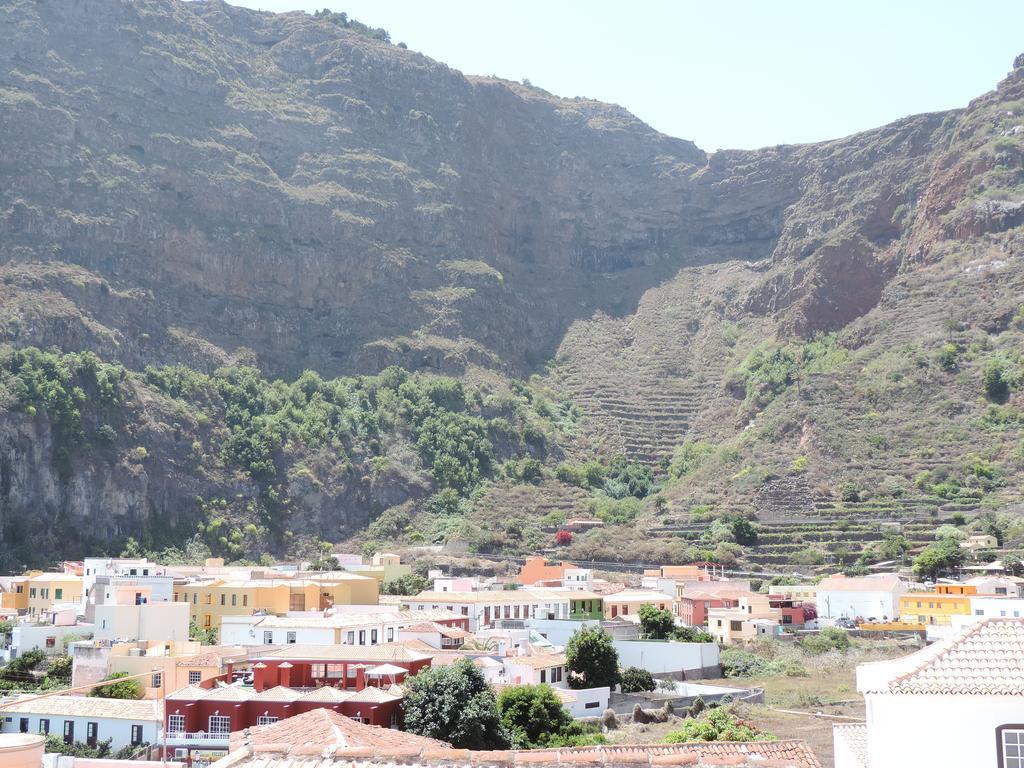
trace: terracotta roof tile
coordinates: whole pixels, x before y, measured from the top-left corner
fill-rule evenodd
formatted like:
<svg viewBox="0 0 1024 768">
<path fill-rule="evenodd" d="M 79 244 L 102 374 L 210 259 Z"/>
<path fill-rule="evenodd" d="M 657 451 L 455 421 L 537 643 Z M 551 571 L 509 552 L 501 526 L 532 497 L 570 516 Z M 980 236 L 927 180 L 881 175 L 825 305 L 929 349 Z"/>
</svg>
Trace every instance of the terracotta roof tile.
<svg viewBox="0 0 1024 768">
<path fill-rule="evenodd" d="M 41 698 L 32 696 L 23 701 L 16 699 L 0 703 L 0 713 L 6 714 L 15 713 L 75 717 L 88 717 L 145 721 L 161 721 L 160 702 L 156 700 L 129 700 L 66 695 L 57 695 Z"/>
<path fill-rule="evenodd" d="M 900 694 L 963 694 L 1024 696 L 1024 618 L 988 618 L 968 626 L 960 633 L 908 656 L 894 667 L 898 673 L 888 681 L 888 692 Z"/>
<path fill-rule="evenodd" d="M 418 753 L 425 749 L 439 749 L 451 747 L 447 743 L 394 730 L 363 724 L 329 709 L 319 708 L 268 725 L 254 726 L 231 734 L 230 744 L 232 750 L 246 746 L 257 747 L 274 745 L 279 753 L 286 755 L 296 748 L 315 747 L 318 752 L 331 748 L 368 748 L 376 752 L 382 749 L 412 750 Z"/>
</svg>

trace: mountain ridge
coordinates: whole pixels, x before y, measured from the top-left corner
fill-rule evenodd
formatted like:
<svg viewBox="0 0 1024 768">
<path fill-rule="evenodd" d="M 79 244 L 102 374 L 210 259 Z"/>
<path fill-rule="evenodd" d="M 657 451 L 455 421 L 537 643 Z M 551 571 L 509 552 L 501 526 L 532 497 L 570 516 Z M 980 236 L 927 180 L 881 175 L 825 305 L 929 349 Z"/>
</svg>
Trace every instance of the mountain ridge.
<svg viewBox="0 0 1024 768">
<path fill-rule="evenodd" d="M 395 540 L 436 534 L 415 522 L 443 491 L 422 449 L 414 399 L 373 437 L 332 426 L 344 450 L 326 459 L 268 393 L 249 409 L 273 447 L 276 479 L 256 479 L 250 465 L 222 459 L 236 430 L 259 442 L 265 435 L 231 416 L 217 369 L 253 367 L 294 382 L 309 368 L 328 378 L 368 375 L 353 391 L 378 392 L 373 376 L 392 366 L 461 378 L 469 394 L 460 409 L 487 423 L 504 418 L 518 438 L 501 448 L 480 493 L 465 489 L 456 515 L 486 530 L 488 516 L 533 481 L 580 513 L 596 501 L 565 493 L 554 479 L 555 463 L 626 457 L 667 476 L 658 502 L 646 498 L 634 524 L 654 529 L 709 503 L 754 516 L 776 482 L 807 484 L 793 508 L 833 504 L 846 481 L 875 497 L 891 484 L 943 506 L 914 482 L 925 457 L 903 455 L 940 425 L 942 470 L 960 478 L 965 455 L 985 454 L 999 465 L 1000 483 L 973 500 L 997 506 L 1010 502 L 1021 473 L 1010 429 L 994 440 L 978 423 L 989 404 L 1017 413 L 1021 380 L 1014 277 L 1024 205 L 1021 60 L 1000 86 L 962 109 L 914 116 L 834 141 L 712 153 L 655 131 L 623 108 L 586 99 L 561 99 L 532 86 L 462 74 L 419 54 L 303 13 L 267 14 L 213 2 L 18 2 L 0 8 L 0 31 L 11 43 L 0 55 L 0 175 L 0 344 L 95 354 L 128 370 L 127 420 L 84 403 L 85 444 L 102 425 L 117 429 L 111 452 L 79 450 L 59 472 L 48 408 L 26 419 L 26 400 L 10 362 L 0 426 L 0 531 L 15 518 L 103 520 L 96 546 L 149 538 L 162 520 L 181 521 L 175 542 L 211 520 L 209 499 L 239 497 L 236 528 L 249 523 L 248 500 L 273 519 L 267 497 L 295 487 L 295 518 L 335 541 L 388 514 L 410 520 Z M 893 473 L 863 467 L 863 445 L 827 439 L 828 423 L 886 410 L 862 391 L 896 411 L 912 400 L 887 375 L 960 403 L 958 412 L 924 398 L 901 424 L 870 427 L 875 462 L 892 461 Z M 668 471 L 678 450 L 697 441 L 715 446 L 717 459 L 684 480 Z M 195 368 L 201 400 L 161 390 L 164 366 Z M 994 360 L 1004 366 L 1007 397 L 991 404 L 979 382 Z M 71 388 L 83 362 L 39 364 Z M 945 343 L 954 345 L 958 368 L 934 370 Z M 300 469 L 332 492 L 297 491 Z M 196 442 L 216 466 L 194 467 L 187 455 Z M 528 516 L 530 544 L 540 544 L 543 513 Z M 893 361 L 900 356 L 926 363 L 905 371 Z M 104 503 L 122 510 L 110 526 Z M 989 302 L 970 302 L 964 285 Z M 809 469 L 789 469 L 803 455 Z"/>
</svg>

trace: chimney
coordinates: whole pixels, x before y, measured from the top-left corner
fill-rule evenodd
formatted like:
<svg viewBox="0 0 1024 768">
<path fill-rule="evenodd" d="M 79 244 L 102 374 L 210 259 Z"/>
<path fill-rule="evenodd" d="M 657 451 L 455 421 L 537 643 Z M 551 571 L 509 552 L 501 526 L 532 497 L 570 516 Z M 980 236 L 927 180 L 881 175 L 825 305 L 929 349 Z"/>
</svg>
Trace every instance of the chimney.
<svg viewBox="0 0 1024 768">
<path fill-rule="evenodd" d="M 356 665 L 356 691 L 362 691 L 365 687 L 365 665 Z"/>
<path fill-rule="evenodd" d="M 291 671 L 293 667 L 289 662 L 286 661 L 278 666 L 279 676 L 279 685 L 286 687 L 291 687 Z"/>
<path fill-rule="evenodd" d="M 257 693 L 262 692 L 266 686 L 266 674 L 267 665 L 261 662 L 257 662 L 253 667 L 254 675 L 254 688 Z"/>
</svg>

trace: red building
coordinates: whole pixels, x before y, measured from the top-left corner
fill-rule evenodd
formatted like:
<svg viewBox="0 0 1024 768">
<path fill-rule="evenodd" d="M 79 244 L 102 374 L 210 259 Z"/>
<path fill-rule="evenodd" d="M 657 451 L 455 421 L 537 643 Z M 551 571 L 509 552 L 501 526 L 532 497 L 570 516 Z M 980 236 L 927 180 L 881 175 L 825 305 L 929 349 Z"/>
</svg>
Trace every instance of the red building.
<svg viewBox="0 0 1024 768">
<path fill-rule="evenodd" d="M 432 655 L 396 644 L 369 646 L 335 645 L 300 645 L 295 644 L 264 651 L 257 651 L 249 658 L 253 663 L 254 687 L 258 692 L 274 686 L 295 687 L 309 687 L 334 686 L 344 689 L 354 688 L 360 691 L 364 683 L 375 685 L 399 683 L 408 675 L 413 675 L 431 663 Z M 382 667 L 392 669 L 382 671 Z"/>
<path fill-rule="evenodd" d="M 772 608 L 781 612 L 780 623 L 784 626 L 803 625 L 808 621 L 815 619 L 817 615 L 815 606 L 804 602 L 779 595 L 769 595 L 769 603 Z"/>
<path fill-rule="evenodd" d="M 683 623 L 690 626 L 704 626 L 707 622 L 707 613 L 709 608 L 720 608 L 725 606 L 725 598 L 721 595 L 715 593 L 700 591 L 684 591 L 677 598 L 676 603 L 678 615 Z"/>
</svg>

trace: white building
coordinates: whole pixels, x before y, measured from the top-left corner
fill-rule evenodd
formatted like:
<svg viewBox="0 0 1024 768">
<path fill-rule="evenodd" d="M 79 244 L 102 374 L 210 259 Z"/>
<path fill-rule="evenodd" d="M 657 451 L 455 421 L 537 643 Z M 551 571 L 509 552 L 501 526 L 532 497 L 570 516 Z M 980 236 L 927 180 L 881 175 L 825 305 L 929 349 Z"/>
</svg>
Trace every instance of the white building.
<svg viewBox="0 0 1024 768">
<path fill-rule="evenodd" d="M 222 616 L 220 640 L 224 645 L 277 645 L 294 644 L 317 645 L 376 645 L 396 641 L 402 628 L 425 622 L 466 623 L 465 615 L 444 609 L 424 611 L 401 610 L 396 606 L 387 606 L 387 610 L 354 613 L 338 611 L 330 615 L 312 614 Z M 367 608 L 370 606 L 349 606 L 353 608 Z"/>
<path fill-rule="evenodd" d="M 9 703 L 0 711 L 0 733 L 38 733 L 59 735 L 69 742 L 79 741 L 92 745 L 109 738 L 114 751 L 129 745 L 158 744 L 161 722 L 159 701 L 153 700 L 132 700 L 99 698 L 76 696 L 53 696 Z"/>
<path fill-rule="evenodd" d="M 891 619 L 899 615 L 899 596 L 907 591 L 908 585 L 893 574 L 882 574 L 863 577 L 847 577 L 837 573 L 824 579 L 817 586 L 817 600 L 816 604 L 819 618 L 835 619 L 840 618 L 873 618 L 878 621 Z"/>
<path fill-rule="evenodd" d="M 573 615 L 573 604 L 592 603 L 599 606 L 602 600 L 599 595 L 581 590 L 549 589 L 519 589 L 513 590 L 471 592 L 423 592 L 418 595 L 400 598 L 402 605 L 414 610 L 437 610 L 444 609 L 460 613 L 469 619 L 469 631 L 474 632 L 501 620 L 556 619 L 570 619 Z"/>
<path fill-rule="evenodd" d="M 72 618 L 71 622 L 50 621 L 51 612 L 32 617 L 26 617 L 12 626 L 10 648 L 2 655 L 9 660 L 30 651 L 37 650 L 43 651 L 47 655 L 61 655 L 67 653 L 66 643 L 93 637 L 94 625 L 78 623 Z"/>
<path fill-rule="evenodd" d="M 926 766 L 1023 768 L 1024 759 L 1024 618 L 989 618 L 977 622 L 956 635 L 901 659 L 859 665 L 857 672 L 857 690 L 865 696 L 866 724 L 834 726 L 835 768 L 905 768 L 909 766 Z"/>
<path fill-rule="evenodd" d="M 189 604 L 182 602 L 159 602 L 140 604 L 108 604 L 95 606 L 94 639 L 110 641 L 136 641 L 147 642 L 152 641 L 183 642 L 189 639 Z"/>
</svg>

